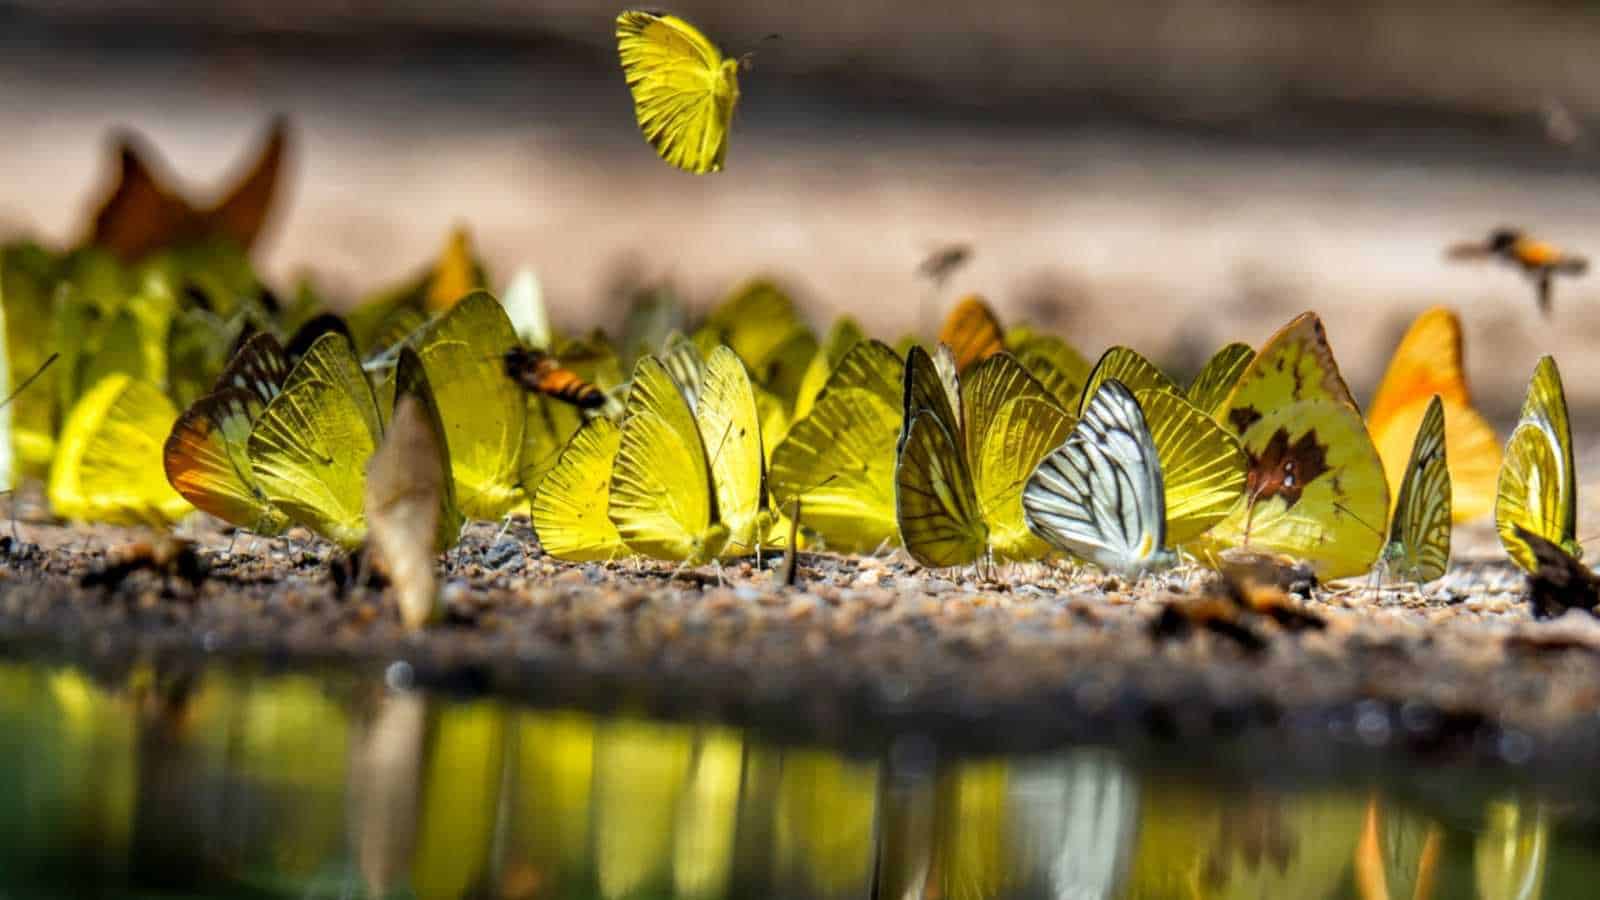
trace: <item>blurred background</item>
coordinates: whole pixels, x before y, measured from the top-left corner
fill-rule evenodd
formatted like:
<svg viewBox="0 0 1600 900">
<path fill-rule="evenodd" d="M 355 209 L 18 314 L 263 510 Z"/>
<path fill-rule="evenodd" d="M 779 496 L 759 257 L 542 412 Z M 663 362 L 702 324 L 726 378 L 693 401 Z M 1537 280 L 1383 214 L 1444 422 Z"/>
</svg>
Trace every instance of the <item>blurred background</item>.
<svg viewBox="0 0 1600 900">
<path fill-rule="evenodd" d="M 881 337 L 933 326 L 919 310 L 941 311 L 962 292 L 982 291 L 1010 322 L 1028 321 L 1064 334 L 1091 358 L 1110 342 L 1131 344 L 1185 373 L 1225 340 L 1259 341 L 1301 309 L 1320 310 L 1351 384 L 1365 401 L 1406 321 L 1432 303 L 1456 305 L 1467 323 L 1469 373 L 1490 414 L 1511 417 L 1537 355 L 1557 353 L 1575 405 L 1600 407 L 1600 279 L 1562 281 L 1549 319 L 1539 317 L 1529 283 L 1509 268 L 1446 262 L 1444 246 L 1509 223 L 1578 251 L 1600 253 L 1600 58 L 1600 7 L 1568 2 L 1381 2 L 947 3 L 912 0 L 793 0 L 777 5 L 688 0 L 673 5 L 731 54 L 753 52 L 724 173 L 698 178 L 665 166 L 638 134 L 611 38 L 616 6 L 583 2 L 126 2 L 15 0 L 0 5 L 0 237 L 76 243 L 112 175 L 106 137 L 117 126 L 143 133 L 168 174 L 201 196 L 230 179 L 275 111 L 290 114 L 296 129 L 288 188 L 257 258 L 272 279 L 313 272 L 325 288 L 350 300 L 409 275 L 436 253 L 453 223 L 469 224 L 497 281 L 525 262 L 539 269 L 560 326 L 615 325 L 627 286 L 667 280 L 702 307 L 756 272 L 789 282 L 819 322 L 848 309 Z M 949 243 L 971 244 L 974 259 L 938 292 L 915 272 L 923 257 Z"/>
</svg>

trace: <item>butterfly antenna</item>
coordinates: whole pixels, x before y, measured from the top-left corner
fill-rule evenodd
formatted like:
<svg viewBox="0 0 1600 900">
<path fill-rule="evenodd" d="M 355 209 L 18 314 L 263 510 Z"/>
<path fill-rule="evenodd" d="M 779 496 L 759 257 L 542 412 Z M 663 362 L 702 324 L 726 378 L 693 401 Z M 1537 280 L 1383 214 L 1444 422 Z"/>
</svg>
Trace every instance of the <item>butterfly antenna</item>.
<svg viewBox="0 0 1600 900">
<path fill-rule="evenodd" d="M 20 394 L 44 373 L 59 357 L 59 352 L 53 352 L 46 360 L 2 401 L 0 401 L 0 408 L 7 406 Z"/>
<path fill-rule="evenodd" d="M 1333 505 L 1336 509 L 1341 511 L 1365 527 L 1371 532 L 1382 539 L 1386 539 L 1387 535 L 1379 529 L 1375 528 L 1361 517 L 1353 512 L 1351 509 L 1339 502 L 1335 501 Z"/>
</svg>

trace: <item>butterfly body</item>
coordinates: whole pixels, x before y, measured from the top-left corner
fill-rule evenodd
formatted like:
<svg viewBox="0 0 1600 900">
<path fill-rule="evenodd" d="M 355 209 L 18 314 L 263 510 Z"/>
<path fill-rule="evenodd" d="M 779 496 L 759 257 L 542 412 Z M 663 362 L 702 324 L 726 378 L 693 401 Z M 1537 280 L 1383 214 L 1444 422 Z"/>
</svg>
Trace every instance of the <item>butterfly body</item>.
<svg viewBox="0 0 1600 900">
<path fill-rule="evenodd" d="M 526 391 L 550 396 L 584 409 L 593 409 L 604 405 L 606 401 L 605 393 L 584 380 L 576 373 L 564 367 L 554 355 L 519 345 L 506 351 L 503 357 L 504 368 L 507 375 Z"/>
</svg>

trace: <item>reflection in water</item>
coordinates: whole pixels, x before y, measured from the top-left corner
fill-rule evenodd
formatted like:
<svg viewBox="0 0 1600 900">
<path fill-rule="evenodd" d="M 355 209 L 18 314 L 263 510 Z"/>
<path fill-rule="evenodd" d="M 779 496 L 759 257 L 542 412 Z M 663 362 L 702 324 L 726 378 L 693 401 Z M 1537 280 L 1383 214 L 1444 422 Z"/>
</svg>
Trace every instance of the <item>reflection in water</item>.
<svg viewBox="0 0 1600 900">
<path fill-rule="evenodd" d="M 1469 815 L 1436 818 L 1374 789 L 1302 790 L 1204 786 L 1159 772 L 1135 773 L 1108 749 L 1081 749 L 1045 757 L 950 761 L 920 739 L 903 738 L 880 759 L 762 743 L 731 728 L 525 709 L 493 701 L 448 701 L 352 677 L 274 676 L 218 669 L 179 677 L 140 667 L 112 686 L 69 668 L 0 663 L 0 897 L 566 898 L 715 900 L 736 897 L 980 900 L 984 898 L 1253 898 L 1400 900 L 1587 896 L 1599 873 L 1586 846 L 1559 844 L 1543 807 L 1511 798 L 1495 799 Z"/>
</svg>

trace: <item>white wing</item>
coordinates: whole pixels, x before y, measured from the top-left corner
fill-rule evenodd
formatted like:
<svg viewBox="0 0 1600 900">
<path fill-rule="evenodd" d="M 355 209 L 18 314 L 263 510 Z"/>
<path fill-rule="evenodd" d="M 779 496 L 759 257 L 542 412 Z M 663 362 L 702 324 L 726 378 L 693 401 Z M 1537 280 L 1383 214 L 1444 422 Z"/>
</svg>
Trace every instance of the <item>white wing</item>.
<svg viewBox="0 0 1600 900">
<path fill-rule="evenodd" d="M 1171 553 L 1165 550 L 1165 518 L 1164 491 L 1157 453 L 1142 413 L 1133 395 L 1118 381 L 1110 379 L 1100 385 L 1065 443 L 1044 458 L 1029 478 L 1023 492 L 1024 515 L 1031 530 L 1056 547 L 1111 571 L 1134 572 L 1171 563 Z"/>
<path fill-rule="evenodd" d="M 509 319 L 522 342 L 529 348 L 544 351 L 550 351 L 553 338 L 548 312 L 543 298 L 542 285 L 533 269 L 525 267 L 517 271 L 508 284 L 500 299 Z"/>
</svg>

